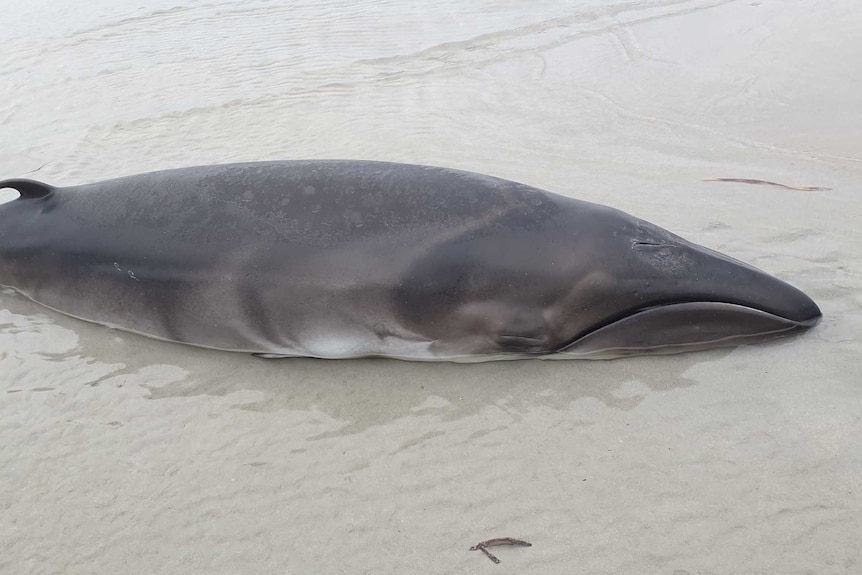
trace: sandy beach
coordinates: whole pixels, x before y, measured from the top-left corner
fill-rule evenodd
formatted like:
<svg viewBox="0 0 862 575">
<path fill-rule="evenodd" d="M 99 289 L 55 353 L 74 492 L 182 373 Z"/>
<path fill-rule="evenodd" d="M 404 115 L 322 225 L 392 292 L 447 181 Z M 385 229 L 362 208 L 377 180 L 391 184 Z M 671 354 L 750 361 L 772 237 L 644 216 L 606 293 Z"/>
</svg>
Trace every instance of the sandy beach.
<svg viewBox="0 0 862 575">
<path fill-rule="evenodd" d="M 825 318 L 808 334 L 761 345 L 677 355 L 602 361 L 522 361 L 464 365 L 378 360 L 267 360 L 156 341 L 65 317 L 5 289 L 0 300 L 0 573 L 207 573 L 495 573 L 840 574 L 862 572 L 862 195 L 862 12 L 853 0 L 702 0 L 471 2 L 214 0 L 208 3 L 35 1 L 22 5 L 0 0 L 5 25 L 0 56 L 0 179 L 25 176 L 64 186 L 171 167 L 267 159 L 358 158 L 447 166 L 490 174 L 618 208 L 756 266 L 802 289 L 820 305 Z M 494 536 L 528 540 L 533 547 L 494 547 L 498 565 L 468 548 Z M 816 191 L 710 179 L 761 179 Z"/>
</svg>

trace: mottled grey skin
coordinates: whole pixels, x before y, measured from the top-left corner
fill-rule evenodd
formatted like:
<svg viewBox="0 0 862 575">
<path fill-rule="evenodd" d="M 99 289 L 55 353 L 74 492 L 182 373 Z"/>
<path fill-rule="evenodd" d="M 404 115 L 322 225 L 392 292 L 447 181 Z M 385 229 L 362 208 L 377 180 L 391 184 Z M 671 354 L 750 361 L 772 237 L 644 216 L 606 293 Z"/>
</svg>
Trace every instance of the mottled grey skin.
<svg viewBox="0 0 862 575">
<path fill-rule="evenodd" d="M 532 356 L 605 357 L 652 352 L 670 352 L 754 341 L 813 326 L 821 312 L 804 293 L 750 266 L 684 240 L 652 224 L 607 207 L 571 199 L 517 183 L 452 169 L 365 161 L 286 161 L 198 167 L 151 173 L 60 189 L 28 180 L 6 180 L 0 186 L 18 189 L 22 197 L 0 206 L 0 282 L 51 308 L 83 319 L 168 340 L 213 348 L 281 356 L 348 357 L 375 355 L 424 360 L 481 360 Z"/>
</svg>

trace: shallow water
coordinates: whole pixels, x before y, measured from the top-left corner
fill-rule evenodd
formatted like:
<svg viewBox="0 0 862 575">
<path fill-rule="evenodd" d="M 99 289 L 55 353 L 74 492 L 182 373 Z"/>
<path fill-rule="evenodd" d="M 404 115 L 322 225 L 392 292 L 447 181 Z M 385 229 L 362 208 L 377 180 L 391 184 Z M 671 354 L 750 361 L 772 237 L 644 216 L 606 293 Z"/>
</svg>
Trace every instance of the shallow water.
<svg viewBox="0 0 862 575">
<path fill-rule="evenodd" d="M 617 207 L 776 274 L 811 295 L 825 312 L 821 326 L 801 337 L 740 349 L 606 362 L 511 362 L 475 365 L 418 364 L 393 361 L 269 361 L 184 347 L 119 333 L 55 314 L 7 291 L 0 298 L 0 573 L 38 573 L 369 573 L 531 571 L 542 573 L 844 573 L 860 570 L 862 447 L 862 280 L 860 175 L 862 14 L 851 0 L 480 2 L 263 1 L 31 2 L 22 5 L 0 0 L 5 25 L 0 51 L 0 177 L 32 176 L 61 186 L 168 167 L 260 159 L 344 157 L 443 165 L 487 173 Z M 467 548 L 500 535 L 526 539 L 532 548 L 496 548 L 500 566 Z M 715 177 L 751 178 L 832 188 L 821 193 L 702 180 Z"/>
</svg>

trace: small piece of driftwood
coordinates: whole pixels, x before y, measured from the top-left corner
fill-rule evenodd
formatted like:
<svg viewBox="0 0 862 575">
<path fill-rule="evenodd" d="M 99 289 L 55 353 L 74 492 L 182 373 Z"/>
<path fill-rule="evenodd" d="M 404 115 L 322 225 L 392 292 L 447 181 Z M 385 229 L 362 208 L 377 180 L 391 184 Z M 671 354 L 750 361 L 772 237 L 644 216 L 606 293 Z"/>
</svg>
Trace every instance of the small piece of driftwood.
<svg viewBox="0 0 862 575">
<path fill-rule="evenodd" d="M 533 544 L 520 540 L 507 537 L 503 538 L 494 538 L 481 542 L 474 546 L 470 547 L 470 551 L 478 550 L 483 552 L 490 560 L 496 564 L 500 564 L 500 560 L 497 557 L 487 550 L 487 547 L 498 546 L 516 546 L 529 547 Z"/>
<path fill-rule="evenodd" d="M 805 191 L 829 191 L 832 189 L 827 187 L 803 186 L 793 186 L 770 181 L 756 179 L 734 178 L 704 178 L 703 181 L 725 182 L 742 183 L 753 184 L 770 185 L 792 190 Z"/>
</svg>

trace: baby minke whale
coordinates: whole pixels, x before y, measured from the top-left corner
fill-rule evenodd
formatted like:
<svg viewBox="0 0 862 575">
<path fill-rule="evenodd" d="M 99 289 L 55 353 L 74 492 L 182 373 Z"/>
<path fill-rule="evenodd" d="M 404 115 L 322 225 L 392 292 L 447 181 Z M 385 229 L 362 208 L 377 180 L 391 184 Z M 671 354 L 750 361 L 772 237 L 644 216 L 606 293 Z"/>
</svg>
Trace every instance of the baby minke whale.
<svg viewBox="0 0 862 575">
<path fill-rule="evenodd" d="M 301 160 L 218 165 L 167 170 L 62 188 L 27 179 L 2 180 L 0 187 L 16 189 L 21 196 L 0 206 L 0 283 L 47 307 L 84 320 L 169 341 L 271 357 L 348 358 L 378 356 L 412 360 L 480 361 L 523 358 L 608 358 L 651 353 L 670 353 L 758 342 L 810 328 L 822 318 L 818 306 L 800 290 L 749 265 L 687 241 L 655 225 L 612 208 L 565 197 L 519 183 L 454 169 L 382 162 L 340 160 Z"/>
</svg>

